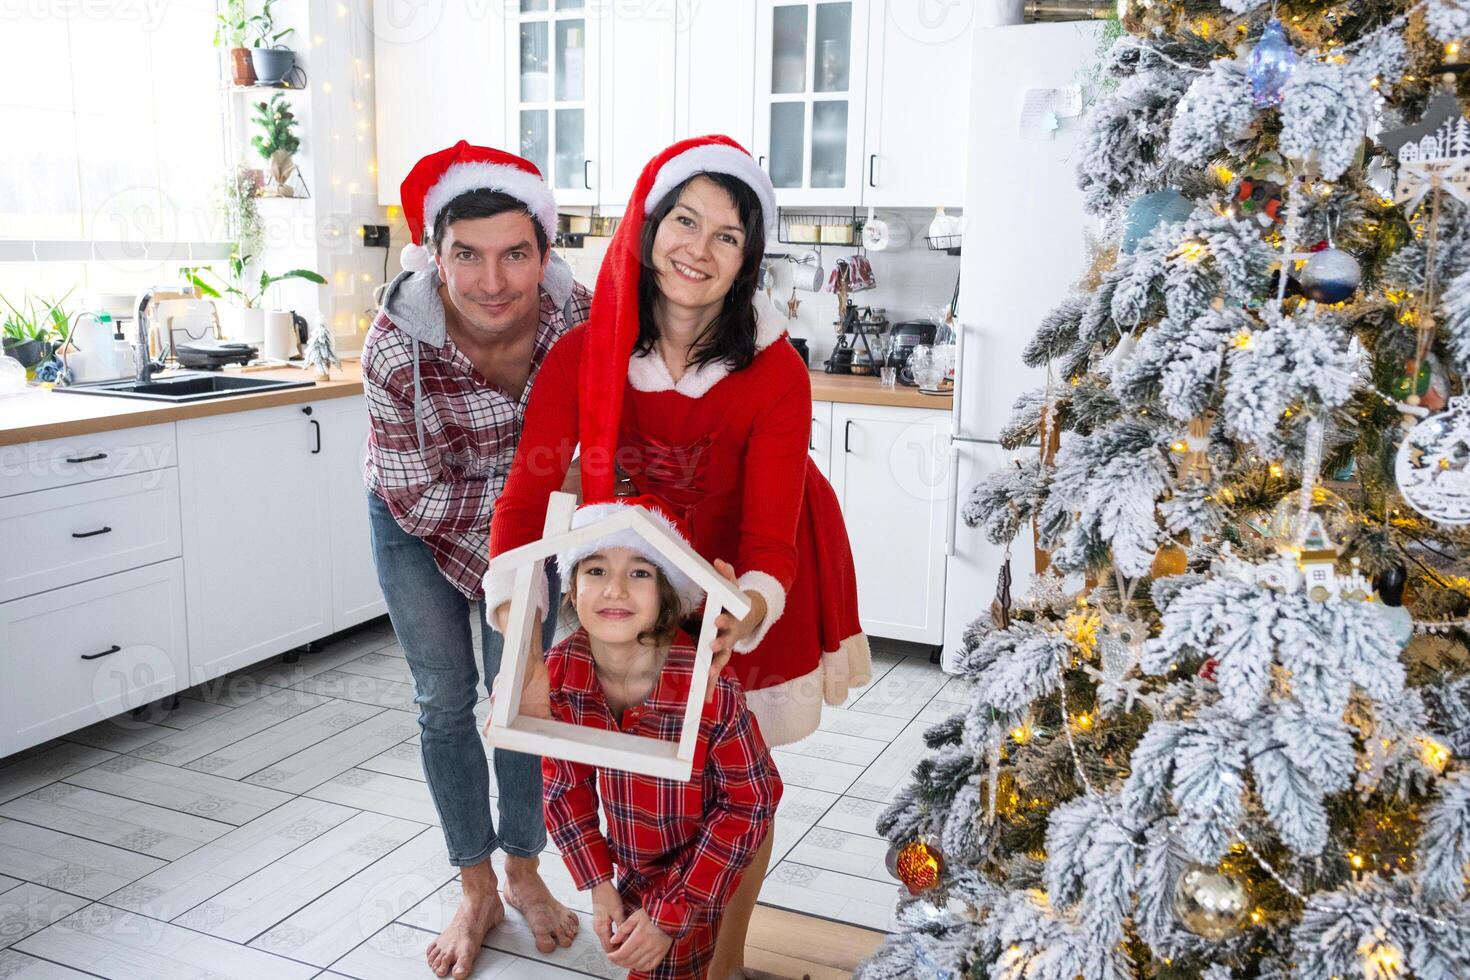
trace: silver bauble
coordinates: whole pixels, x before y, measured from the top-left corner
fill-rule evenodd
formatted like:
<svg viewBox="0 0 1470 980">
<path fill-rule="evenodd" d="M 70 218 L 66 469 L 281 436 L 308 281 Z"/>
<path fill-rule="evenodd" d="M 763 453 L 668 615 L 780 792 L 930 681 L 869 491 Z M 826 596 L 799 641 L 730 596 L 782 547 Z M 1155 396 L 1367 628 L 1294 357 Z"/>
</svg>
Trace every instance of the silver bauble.
<svg viewBox="0 0 1470 980">
<path fill-rule="evenodd" d="M 1205 939 L 1222 940 L 1238 935 L 1249 915 L 1250 896 L 1246 881 L 1235 874 L 1203 865 L 1190 865 L 1176 881 L 1172 907 L 1181 924 L 1191 932 Z"/>
<path fill-rule="evenodd" d="M 1335 248 L 1328 248 L 1310 256 L 1296 276 L 1305 296 L 1312 301 L 1331 304 L 1341 302 L 1351 297 L 1361 283 L 1362 273 L 1359 264 L 1351 254 Z"/>
</svg>

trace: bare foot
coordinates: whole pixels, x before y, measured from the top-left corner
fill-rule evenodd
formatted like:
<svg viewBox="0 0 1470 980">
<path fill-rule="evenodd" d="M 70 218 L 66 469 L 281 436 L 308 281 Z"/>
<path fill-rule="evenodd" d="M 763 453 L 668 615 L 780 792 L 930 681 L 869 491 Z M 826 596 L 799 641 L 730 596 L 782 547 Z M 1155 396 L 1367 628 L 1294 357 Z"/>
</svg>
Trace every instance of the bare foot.
<svg viewBox="0 0 1470 980">
<path fill-rule="evenodd" d="M 524 916 L 532 928 L 538 950 L 543 953 L 552 952 L 559 945 L 564 948 L 570 947 L 579 927 L 577 915 L 554 899 L 537 870 L 538 859 L 506 858 L 506 881 L 503 893 L 505 901 Z"/>
<path fill-rule="evenodd" d="M 431 968 L 438 977 L 466 978 L 470 975 L 486 935 L 504 920 L 506 910 L 497 893 L 492 889 L 488 895 L 464 896 L 448 927 L 427 947 L 426 958 Z"/>
</svg>

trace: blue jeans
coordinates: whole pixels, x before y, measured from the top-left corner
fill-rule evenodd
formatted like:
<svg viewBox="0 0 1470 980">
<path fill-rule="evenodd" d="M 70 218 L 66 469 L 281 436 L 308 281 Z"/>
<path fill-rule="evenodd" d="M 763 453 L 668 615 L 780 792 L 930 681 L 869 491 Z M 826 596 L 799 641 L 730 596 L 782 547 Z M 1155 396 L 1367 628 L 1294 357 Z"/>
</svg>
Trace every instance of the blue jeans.
<svg viewBox="0 0 1470 980">
<path fill-rule="evenodd" d="M 469 620 L 471 602 L 442 575 L 425 541 L 402 530 L 381 498 L 368 493 L 373 557 L 393 627 L 412 673 L 419 714 L 422 759 L 428 786 L 440 819 L 451 864 L 461 867 L 483 863 L 497 847 L 514 856 L 535 857 L 546 844 L 540 757 L 494 749 L 493 760 L 498 787 L 499 833 L 491 812 L 485 748 L 473 713 L 479 680 Z M 486 691 L 490 691 L 500 667 L 503 636 L 487 624 L 484 602 L 478 602 L 481 626 L 481 651 Z M 555 610 L 559 589 L 553 563 L 547 562 L 551 608 Z M 543 630 L 543 649 L 549 649 L 555 630 L 555 617 L 549 614 Z"/>
</svg>

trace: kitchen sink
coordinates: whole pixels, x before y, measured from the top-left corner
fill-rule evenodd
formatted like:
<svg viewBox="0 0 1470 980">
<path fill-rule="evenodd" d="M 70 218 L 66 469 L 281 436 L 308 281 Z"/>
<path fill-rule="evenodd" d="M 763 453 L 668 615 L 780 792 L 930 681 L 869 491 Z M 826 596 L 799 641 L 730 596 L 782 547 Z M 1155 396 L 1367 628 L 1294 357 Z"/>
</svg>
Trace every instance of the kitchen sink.
<svg viewBox="0 0 1470 980">
<path fill-rule="evenodd" d="M 173 374 L 157 376 L 142 384 L 132 379 L 86 383 L 54 388 L 56 392 L 78 394 L 99 395 L 176 403 L 186 403 L 269 391 L 313 386 L 315 382 L 309 379 L 294 380 L 253 377 L 205 372 L 178 372 Z"/>
</svg>

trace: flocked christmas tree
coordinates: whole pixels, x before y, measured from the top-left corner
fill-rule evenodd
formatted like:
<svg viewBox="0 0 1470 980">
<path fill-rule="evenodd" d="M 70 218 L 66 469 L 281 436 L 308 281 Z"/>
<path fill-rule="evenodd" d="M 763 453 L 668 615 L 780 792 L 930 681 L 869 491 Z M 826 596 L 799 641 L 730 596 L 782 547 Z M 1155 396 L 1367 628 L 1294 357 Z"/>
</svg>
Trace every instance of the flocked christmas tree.
<svg viewBox="0 0 1470 980">
<path fill-rule="evenodd" d="M 1117 978 L 1470 979 L 1470 403 L 1470 239 L 1470 74 L 1461 73 L 1461 45 L 1470 45 L 1470 3 L 1128 0 L 1085 125 L 1078 177 L 1104 238 L 1076 291 L 1041 323 L 1024 356 L 1051 380 L 1018 402 L 1005 437 L 1016 463 L 972 491 L 963 518 L 1000 544 L 1030 526 L 1052 566 L 1011 606 L 1005 589 L 970 628 L 959 660 L 971 690 L 968 708 L 928 732 L 929 755 L 878 824 L 893 843 L 894 870 L 911 889 L 898 932 L 858 972 L 866 980 L 921 977 L 1113 980 Z"/>
</svg>

